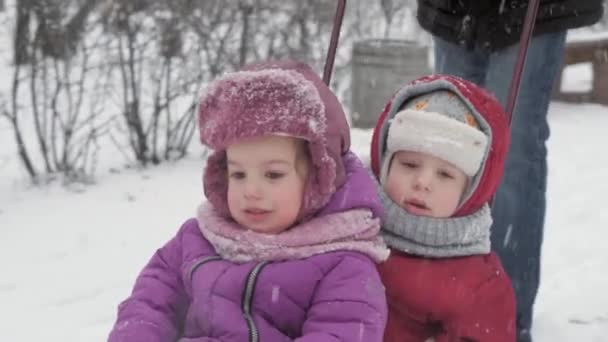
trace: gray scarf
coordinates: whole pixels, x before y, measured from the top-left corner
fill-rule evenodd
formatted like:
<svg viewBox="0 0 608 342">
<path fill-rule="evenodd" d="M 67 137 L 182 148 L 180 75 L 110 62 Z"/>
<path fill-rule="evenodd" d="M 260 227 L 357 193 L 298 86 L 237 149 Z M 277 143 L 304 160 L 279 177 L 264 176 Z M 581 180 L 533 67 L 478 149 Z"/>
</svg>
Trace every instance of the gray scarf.
<svg viewBox="0 0 608 342">
<path fill-rule="evenodd" d="M 438 258 L 445 258 L 485 254 L 490 253 L 490 228 L 492 221 L 490 209 L 487 204 L 476 212 L 468 216 L 449 218 L 436 218 L 412 215 L 389 198 L 380 187 L 378 191 L 385 209 L 386 214 L 382 229 L 381 235 L 389 247 L 406 253 L 425 257 Z"/>
</svg>

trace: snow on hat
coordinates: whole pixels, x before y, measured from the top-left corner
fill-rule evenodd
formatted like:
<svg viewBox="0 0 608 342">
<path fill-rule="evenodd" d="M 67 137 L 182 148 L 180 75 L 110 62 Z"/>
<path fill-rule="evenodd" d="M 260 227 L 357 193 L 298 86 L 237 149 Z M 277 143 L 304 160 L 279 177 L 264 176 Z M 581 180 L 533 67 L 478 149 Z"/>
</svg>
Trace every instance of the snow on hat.
<svg viewBox="0 0 608 342">
<path fill-rule="evenodd" d="M 267 135 L 293 136 L 307 141 L 311 162 L 311 167 L 306 184 L 302 206 L 299 217 L 303 219 L 311 216 L 327 203 L 337 188 L 343 184 L 345 177 L 342 155 L 350 149 L 350 133 L 343 109 L 336 97 L 309 65 L 291 60 L 285 60 L 251 65 L 240 71 L 229 73 L 211 83 L 199 102 L 198 115 L 199 130 L 201 142 L 215 151 L 208 158 L 203 178 L 205 195 L 219 213 L 229 217 L 227 201 L 226 148 L 239 140 Z"/>
</svg>

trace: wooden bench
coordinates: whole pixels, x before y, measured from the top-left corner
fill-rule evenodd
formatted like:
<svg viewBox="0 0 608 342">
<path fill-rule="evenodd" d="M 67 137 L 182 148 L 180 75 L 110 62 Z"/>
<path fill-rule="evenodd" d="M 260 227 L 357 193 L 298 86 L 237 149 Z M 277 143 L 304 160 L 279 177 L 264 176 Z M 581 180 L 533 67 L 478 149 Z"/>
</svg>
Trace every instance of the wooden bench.
<svg viewBox="0 0 608 342">
<path fill-rule="evenodd" d="M 556 100 L 568 102 L 593 102 L 608 105 L 608 38 L 602 38 L 593 40 L 577 41 L 567 43 L 564 54 L 564 60 L 561 71 L 554 90 L 553 97 Z M 570 65 L 580 63 L 592 63 L 592 89 L 588 92 L 561 91 L 560 87 L 564 69 Z"/>
</svg>

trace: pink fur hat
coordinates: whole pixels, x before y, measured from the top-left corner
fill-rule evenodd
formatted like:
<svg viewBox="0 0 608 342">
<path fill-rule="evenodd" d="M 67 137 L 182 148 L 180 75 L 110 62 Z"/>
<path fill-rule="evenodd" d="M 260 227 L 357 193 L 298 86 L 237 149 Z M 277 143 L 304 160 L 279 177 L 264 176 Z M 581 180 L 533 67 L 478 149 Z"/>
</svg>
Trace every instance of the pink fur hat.
<svg viewBox="0 0 608 342">
<path fill-rule="evenodd" d="M 311 171 L 308 177 L 303 203 L 300 214 L 300 218 L 308 218 L 325 206 L 337 188 L 341 186 L 345 179 L 344 166 L 340 157 L 350 149 L 349 128 L 341 105 L 335 96 L 314 71 L 306 64 L 291 60 L 253 64 L 240 71 L 229 73 L 211 83 L 202 96 L 198 110 L 198 119 L 201 142 L 211 148 L 213 152 L 208 159 L 203 178 L 205 196 L 221 214 L 229 216 L 227 201 L 226 148 L 233 143 L 242 139 L 270 135 L 286 135 L 301 138 L 307 141 L 311 158 Z"/>
</svg>

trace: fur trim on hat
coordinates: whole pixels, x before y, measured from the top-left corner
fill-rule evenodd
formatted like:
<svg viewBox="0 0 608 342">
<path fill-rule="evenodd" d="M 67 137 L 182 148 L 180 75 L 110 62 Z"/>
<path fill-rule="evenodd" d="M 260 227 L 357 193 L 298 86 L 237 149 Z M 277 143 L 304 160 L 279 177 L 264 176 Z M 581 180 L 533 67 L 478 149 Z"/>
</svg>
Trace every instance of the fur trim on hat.
<svg viewBox="0 0 608 342">
<path fill-rule="evenodd" d="M 403 150 L 429 154 L 453 164 L 464 172 L 467 176 L 472 177 L 478 172 L 485 157 L 488 140 L 486 135 L 481 131 L 464 123 L 439 113 L 411 110 L 404 110 L 397 113 L 392 121 L 388 131 L 386 152 L 380 176 L 381 182 L 384 183 L 386 179 L 390 162 L 394 153 Z"/>
</svg>

